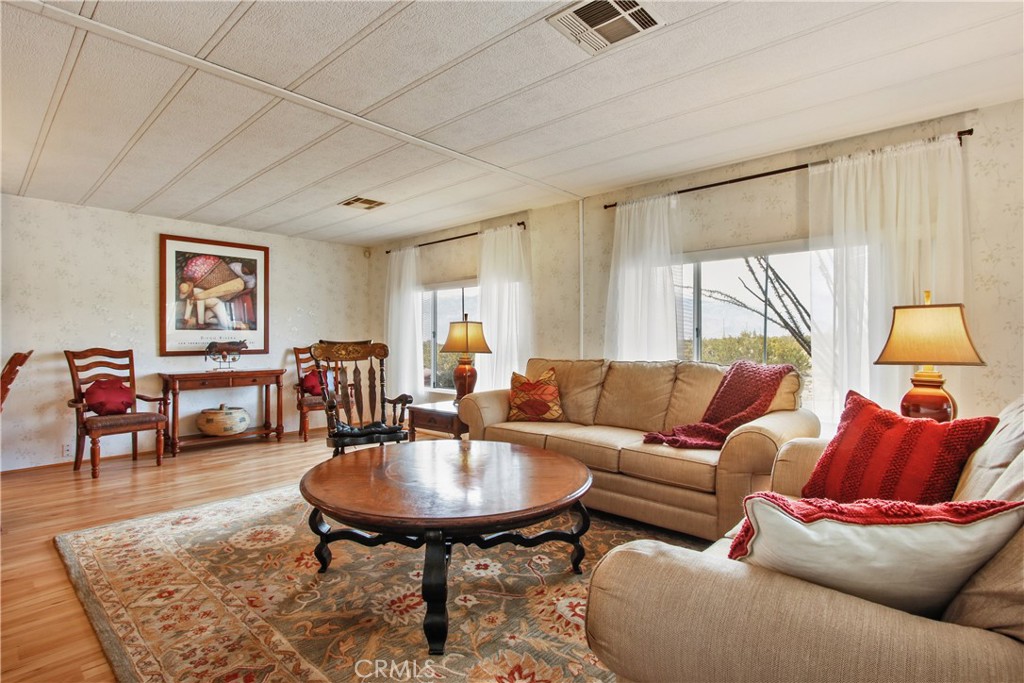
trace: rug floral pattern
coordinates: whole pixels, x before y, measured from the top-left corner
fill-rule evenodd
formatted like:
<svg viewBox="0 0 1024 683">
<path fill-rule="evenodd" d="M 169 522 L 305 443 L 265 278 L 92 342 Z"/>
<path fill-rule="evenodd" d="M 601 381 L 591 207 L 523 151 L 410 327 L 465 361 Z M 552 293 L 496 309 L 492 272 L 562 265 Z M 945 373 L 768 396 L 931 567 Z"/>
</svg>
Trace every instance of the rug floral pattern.
<svg viewBox="0 0 1024 683">
<path fill-rule="evenodd" d="M 294 485 L 249 496 L 61 535 L 55 541 L 120 682 L 267 683 L 274 681 L 490 681 L 494 683 L 544 683 L 611 679 L 610 675 L 585 645 L 584 622 L 590 568 L 611 548 L 634 539 L 655 537 L 674 544 L 701 549 L 704 541 L 598 514 L 583 541 L 587 551 L 583 575 L 572 574 L 567 543 L 550 543 L 530 549 L 504 544 L 487 550 L 455 545 L 449 570 L 449 634 L 444 655 L 428 656 L 422 628 L 424 604 L 420 595 L 424 551 L 391 544 L 370 549 L 344 540 L 332 544 L 333 561 L 327 573 L 319 575 L 312 551 L 316 539 L 306 524 L 310 509 Z M 543 524 L 567 529 L 571 521 L 566 515 Z"/>
</svg>

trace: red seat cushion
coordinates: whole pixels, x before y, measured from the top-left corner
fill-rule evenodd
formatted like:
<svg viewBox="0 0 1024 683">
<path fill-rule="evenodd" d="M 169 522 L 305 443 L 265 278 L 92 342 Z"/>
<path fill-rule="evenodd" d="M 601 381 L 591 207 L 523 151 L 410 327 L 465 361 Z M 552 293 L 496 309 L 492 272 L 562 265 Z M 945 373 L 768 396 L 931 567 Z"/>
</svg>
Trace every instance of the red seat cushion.
<svg viewBox="0 0 1024 683">
<path fill-rule="evenodd" d="M 854 391 L 849 391 L 837 433 L 823 453 L 802 493 L 805 498 L 826 498 L 842 503 L 868 498 L 907 501 L 927 505 L 951 500 L 967 458 L 991 435 L 998 422 L 996 417 L 982 417 L 939 423 L 927 418 L 907 418 L 881 407 Z"/>
<path fill-rule="evenodd" d="M 99 415 L 113 415 L 126 413 L 132 406 L 134 402 L 134 395 L 131 389 L 118 380 L 109 379 L 95 381 L 89 386 L 84 395 L 85 402 L 89 410 Z"/>
</svg>

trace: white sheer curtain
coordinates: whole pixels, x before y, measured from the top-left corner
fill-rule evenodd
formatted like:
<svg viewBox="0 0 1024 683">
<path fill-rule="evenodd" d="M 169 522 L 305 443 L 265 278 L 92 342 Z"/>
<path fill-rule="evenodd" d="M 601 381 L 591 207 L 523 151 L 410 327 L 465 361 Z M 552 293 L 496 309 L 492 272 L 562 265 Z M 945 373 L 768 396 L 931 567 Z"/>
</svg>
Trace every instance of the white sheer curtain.
<svg viewBox="0 0 1024 683">
<path fill-rule="evenodd" d="M 923 290 L 931 290 L 936 303 L 962 303 L 969 261 L 965 222 L 965 195 L 961 150 L 956 135 L 932 141 L 917 142 L 837 159 L 809 169 L 810 246 L 815 252 L 812 276 L 812 409 L 822 418 L 823 428 L 836 425 L 846 391 L 853 389 L 897 412 L 901 397 L 910 387 L 911 367 L 873 365 L 887 338 L 892 318 L 892 306 L 923 303 Z M 948 380 L 955 383 L 957 373 L 942 369 Z"/>
<path fill-rule="evenodd" d="M 606 313 L 605 354 L 608 358 L 622 360 L 660 360 L 676 358 L 676 317 L 671 269 L 672 263 L 670 236 L 672 226 L 681 223 L 674 195 L 619 203 L 616 210 L 615 231 Z"/>
<path fill-rule="evenodd" d="M 512 371 L 523 373 L 532 351 L 533 343 L 530 250 L 528 232 L 516 224 L 495 229 L 483 231 L 480 236 L 481 247 L 479 273 L 480 299 L 480 318 L 484 334 L 492 353 L 475 355 L 478 376 L 476 391 L 509 387 Z"/>
<path fill-rule="evenodd" d="M 418 249 L 411 247 L 392 251 L 389 257 L 385 307 L 387 343 L 389 347 L 389 357 L 387 363 L 387 392 L 390 398 L 405 393 L 412 395 L 416 403 L 424 401 L 425 393 L 423 383 L 424 373 L 422 344 L 423 340 L 421 306 L 422 291 L 418 274 Z"/>
</svg>

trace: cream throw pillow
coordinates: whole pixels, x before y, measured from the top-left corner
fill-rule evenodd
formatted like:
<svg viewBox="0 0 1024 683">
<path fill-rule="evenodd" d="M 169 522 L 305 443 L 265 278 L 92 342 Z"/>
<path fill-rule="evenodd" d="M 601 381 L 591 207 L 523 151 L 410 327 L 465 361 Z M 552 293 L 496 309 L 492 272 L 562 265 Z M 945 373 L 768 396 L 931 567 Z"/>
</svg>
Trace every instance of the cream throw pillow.
<svg viewBox="0 0 1024 683">
<path fill-rule="evenodd" d="M 905 611 L 933 617 L 938 617 L 970 577 L 1006 544 L 1024 523 L 1024 503 L 1003 501 L 969 501 L 922 505 L 907 502 L 866 499 L 843 505 L 827 499 L 790 500 L 776 493 L 759 493 L 745 498 L 746 519 L 730 550 L 730 557 Z"/>
</svg>

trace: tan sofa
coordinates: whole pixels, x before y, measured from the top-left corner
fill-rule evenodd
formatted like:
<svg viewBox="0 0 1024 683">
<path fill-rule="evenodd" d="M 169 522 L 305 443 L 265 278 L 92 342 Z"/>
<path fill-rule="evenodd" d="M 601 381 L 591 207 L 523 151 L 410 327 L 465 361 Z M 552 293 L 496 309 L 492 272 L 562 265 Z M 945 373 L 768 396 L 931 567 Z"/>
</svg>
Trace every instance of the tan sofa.
<svg viewBox="0 0 1024 683">
<path fill-rule="evenodd" d="M 593 485 L 583 501 L 589 507 L 708 539 L 717 539 L 742 517 L 742 499 L 751 492 L 768 488 L 772 465 L 782 444 L 796 437 L 818 436 L 820 426 L 815 414 L 799 407 L 800 377 L 795 372 L 785 377 L 766 415 L 734 430 L 720 451 L 673 448 L 662 444 L 643 444 L 643 434 L 701 420 L 727 368 L 713 364 L 677 361 L 653 362 L 624 362 L 601 360 L 554 360 L 537 358 L 529 360 L 525 374 L 532 380 L 554 367 L 565 419 L 561 422 L 509 422 L 509 389 L 468 394 L 460 401 L 459 418 L 468 426 L 469 439 L 483 439 L 541 447 L 570 455 L 585 463 L 593 472 Z"/>
<path fill-rule="evenodd" d="M 727 558 L 731 538 L 723 538 L 702 553 L 647 540 L 629 543 L 612 550 L 596 565 L 591 579 L 586 628 L 589 646 L 621 683 L 687 681 L 712 682 L 721 681 L 867 683 L 917 681 L 1024 681 L 1024 533 L 1023 529 L 962 587 L 939 621 L 914 615 L 769 570 Z M 954 499 L 1024 500 L 1024 404 L 1020 400 L 1001 414 L 1001 424 L 983 447 L 973 455 L 961 477 Z M 772 474 L 772 490 L 797 498 L 826 443 L 818 439 L 800 439 L 784 446 Z"/>
</svg>

